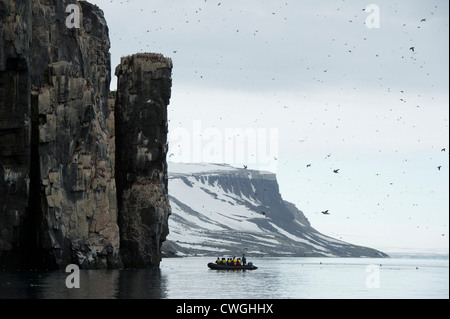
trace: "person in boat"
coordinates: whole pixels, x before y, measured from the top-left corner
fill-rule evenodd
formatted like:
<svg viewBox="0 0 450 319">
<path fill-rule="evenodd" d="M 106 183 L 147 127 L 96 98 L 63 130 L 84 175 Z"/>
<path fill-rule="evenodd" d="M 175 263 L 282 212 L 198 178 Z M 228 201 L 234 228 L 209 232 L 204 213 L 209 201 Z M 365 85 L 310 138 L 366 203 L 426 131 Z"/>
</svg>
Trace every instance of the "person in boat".
<svg viewBox="0 0 450 319">
<path fill-rule="evenodd" d="M 226 259 L 224 258 L 222 258 L 221 263 L 221 264 L 226 265 L 227 263 Z"/>
<path fill-rule="evenodd" d="M 236 266 L 237 262 L 236 258 L 234 255 L 232 262 L 233 266 Z"/>
<path fill-rule="evenodd" d="M 237 260 L 237 264 L 239 267 L 242 263 L 241 262 L 241 258 L 238 258 Z"/>
<path fill-rule="evenodd" d="M 221 264 L 221 260 L 219 256 L 216 261 L 216 264 Z"/>
<path fill-rule="evenodd" d="M 244 253 L 242 259 L 242 264 L 245 265 L 247 264 L 246 257 Z"/>
<path fill-rule="evenodd" d="M 228 258 L 227 259 L 226 265 L 231 265 L 231 260 L 232 259 Z"/>
</svg>

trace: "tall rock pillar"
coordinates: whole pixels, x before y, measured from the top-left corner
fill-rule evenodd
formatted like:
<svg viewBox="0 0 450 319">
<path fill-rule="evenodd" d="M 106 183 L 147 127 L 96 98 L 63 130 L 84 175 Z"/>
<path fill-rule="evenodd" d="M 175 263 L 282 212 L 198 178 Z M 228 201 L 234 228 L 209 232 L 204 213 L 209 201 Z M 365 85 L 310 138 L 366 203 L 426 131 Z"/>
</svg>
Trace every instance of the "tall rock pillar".
<svg viewBox="0 0 450 319">
<path fill-rule="evenodd" d="M 121 259 L 126 267 L 150 268 L 159 266 L 161 255 L 161 245 L 168 233 L 168 218 L 170 210 L 167 188 L 168 181 L 166 156 L 168 148 L 167 139 L 168 128 L 167 117 L 167 108 L 171 94 L 171 87 L 172 61 L 159 54 L 138 54 L 122 58 L 121 63 L 116 69 L 116 75 L 118 79 L 118 88 L 115 109 L 116 167 L 115 165 L 118 203 L 118 221 L 120 232 L 120 245 Z"/>
</svg>

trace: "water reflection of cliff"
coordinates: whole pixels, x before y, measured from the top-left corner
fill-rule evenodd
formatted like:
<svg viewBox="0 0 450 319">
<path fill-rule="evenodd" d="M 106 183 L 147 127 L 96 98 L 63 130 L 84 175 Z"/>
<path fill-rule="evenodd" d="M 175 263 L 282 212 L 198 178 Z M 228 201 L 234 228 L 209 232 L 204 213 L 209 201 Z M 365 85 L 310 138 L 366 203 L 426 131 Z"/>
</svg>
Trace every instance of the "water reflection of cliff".
<svg viewBox="0 0 450 319">
<path fill-rule="evenodd" d="M 118 272 L 120 273 L 117 292 L 115 297 L 119 299 L 139 298 L 158 299 L 162 299 L 167 298 L 167 280 L 165 276 L 161 274 L 161 269 L 151 269 L 149 270 L 144 270 L 122 271 Z"/>
<path fill-rule="evenodd" d="M 137 298 L 142 299 L 162 299 L 167 298 L 167 281 L 159 269 L 151 269 L 147 270 L 82 270 L 80 273 L 80 289 L 68 289 L 65 284 L 66 279 L 69 274 L 61 271 L 45 273 L 6 272 L 0 273 L 0 299 L 133 299 Z"/>
</svg>

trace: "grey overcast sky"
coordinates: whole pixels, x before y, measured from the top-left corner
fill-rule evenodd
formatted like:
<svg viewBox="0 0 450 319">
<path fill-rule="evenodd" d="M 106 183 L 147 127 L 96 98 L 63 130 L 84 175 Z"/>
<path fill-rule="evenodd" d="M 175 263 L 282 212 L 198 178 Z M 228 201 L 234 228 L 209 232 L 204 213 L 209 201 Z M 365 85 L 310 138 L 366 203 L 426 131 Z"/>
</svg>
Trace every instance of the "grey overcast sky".
<svg viewBox="0 0 450 319">
<path fill-rule="evenodd" d="M 445 0 L 388 1 L 334 0 L 313 1 L 273 0 L 92 0 L 105 11 L 110 31 L 113 70 L 123 56 L 139 52 L 156 52 L 172 58 L 174 64 L 172 98 L 169 108 L 170 162 L 215 162 L 276 172 L 283 197 L 297 205 L 319 231 L 350 242 L 392 252 L 448 252 L 449 194 L 449 3 Z M 376 11 L 364 10 L 372 3 L 379 9 L 379 24 L 372 28 Z M 111 88 L 115 89 L 117 80 L 113 77 Z M 328 209 L 331 215 L 320 214 Z"/>
</svg>

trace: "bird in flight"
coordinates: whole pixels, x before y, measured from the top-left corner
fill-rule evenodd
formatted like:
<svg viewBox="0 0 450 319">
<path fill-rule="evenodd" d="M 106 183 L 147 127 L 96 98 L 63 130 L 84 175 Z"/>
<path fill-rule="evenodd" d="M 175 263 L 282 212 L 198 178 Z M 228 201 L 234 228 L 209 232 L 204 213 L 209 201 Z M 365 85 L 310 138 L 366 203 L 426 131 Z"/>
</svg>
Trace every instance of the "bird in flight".
<svg viewBox="0 0 450 319">
<path fill-rule="evenodd" d="M 244 169 L 247 169 L 249 167 L 247 165 L 243 165 Z"/>
<path fill-rule="evenodd" d="M 325 215 L 330 215 L 329 212 L 329 210 L 324 211 L 320 212 Z"/>
<path fill-rule="evenodd" d="M 311 167 L 311 164 L 308 164 L 306 167 L 309 168 L 307 167 Z"/>
<path fill-rule="evenodd" d="M 333 170 L 334 173 L 338 174 L 340 170 L 341 169 L 337 169 Z"/>
<path fill-rule="evenodd" d="M 413 53 L 415 51 L 415 47 L 410 47 L 409 51 L 410 49 Z"/>
<path fill-rule="evenodd" d="M 437 167 L 439 171 L 441 170 L 442 166 L 439 166 Z"/>
</svg>

